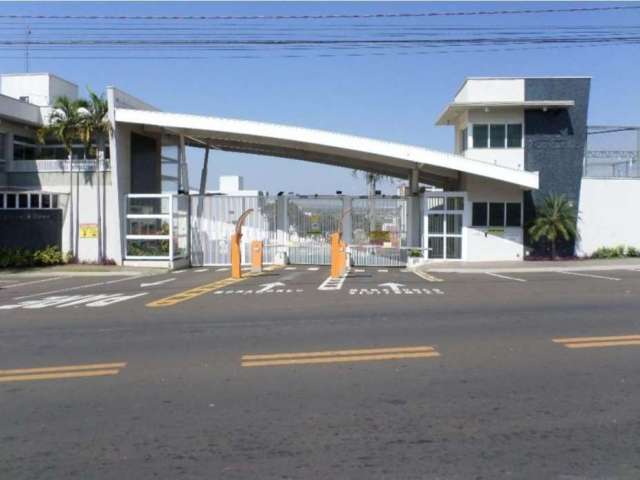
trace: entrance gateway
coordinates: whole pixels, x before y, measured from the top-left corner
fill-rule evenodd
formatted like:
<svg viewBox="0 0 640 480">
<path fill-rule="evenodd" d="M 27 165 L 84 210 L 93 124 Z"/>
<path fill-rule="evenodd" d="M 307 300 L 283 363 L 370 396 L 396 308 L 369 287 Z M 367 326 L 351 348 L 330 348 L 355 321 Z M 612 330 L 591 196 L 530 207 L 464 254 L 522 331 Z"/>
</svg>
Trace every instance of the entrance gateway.
<svg viewBox="0 0 640 480">
<path fill-rule="evenodd" d="M 239 215 L 248 209 L 254 209 L 244 224 L 241 245 L 244 263 L 249 263 L 251 242 L 257 240 L 264 241 L 264 263 L 287 261 L 292 264 L 307 264 L 330 265 L 330 235 L 340 230 L 350 249 L 352 262 L 358 266 L 404 266 L 410 249 L 407 240 L 407 201 L 404 197 L 392 196 L 379 197 L 323 196 L 285 195 L 273 197 L 261 195 L 253 196 L 191 195 L 191 264 L 195 266 L 226 265 L 230 263 L 230 250 L 229 239 L 235 228 L 235 223 Z"/>
<path fill-rule="evenodd" d="M 420 197 L 424 243 L 412 246 L 408 240 L 409 211 L 408 204 L 412 198 L 393 196 L 378 197 L 324 196 L 247 196 L 191 195 L 191 213 L 196 212 L 191 221 L 191 264 L 197 266 L 230 265 L 230 249 L 229 240 L 234 231 L 237 217 L 248 209 L 254 209 L 245 222 L 241 244 L 244 262 L 249 264 L 251 242 L 257 240 L 264 241 L 264 261 L 269 264 L 287 259 L 291 264 L 330 265 L 330 235 L 340 229 L 348 246 L 352 264 L 356 266 L 405 266 L 409 256 L 420 255 L 427 259 L 462 259 L 464 246 L 464 225 L 466 197 L 465 192 L 427 192 Z"/>
</svg>

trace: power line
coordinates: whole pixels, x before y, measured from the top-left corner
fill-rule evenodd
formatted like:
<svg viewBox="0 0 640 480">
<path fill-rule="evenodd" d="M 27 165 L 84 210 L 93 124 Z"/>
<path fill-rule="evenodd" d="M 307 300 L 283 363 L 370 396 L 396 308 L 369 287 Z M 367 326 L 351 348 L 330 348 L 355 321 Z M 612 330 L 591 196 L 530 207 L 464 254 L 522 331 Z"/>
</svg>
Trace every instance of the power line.
<svg viewBox="0 0 640 480">
<path fill-rule="evenodd" d="M 582 7 L 535 9 L 463 11 L 447 12 L 387 13 L 357 14 L 293 15 L 189 15 L 185 16 L 181 15 L 14 15 L 8 14 L 0 15 L 0 18 L 13 19 L 46 20 L 319 20 L 352 19 L 403 18 L 420 18 L 427 17 L 508 15 L 531 14 L 568 13 L 632 10 L 640 9 L 640 5 L 618 5 L 614 6 Z"/>
</svg>

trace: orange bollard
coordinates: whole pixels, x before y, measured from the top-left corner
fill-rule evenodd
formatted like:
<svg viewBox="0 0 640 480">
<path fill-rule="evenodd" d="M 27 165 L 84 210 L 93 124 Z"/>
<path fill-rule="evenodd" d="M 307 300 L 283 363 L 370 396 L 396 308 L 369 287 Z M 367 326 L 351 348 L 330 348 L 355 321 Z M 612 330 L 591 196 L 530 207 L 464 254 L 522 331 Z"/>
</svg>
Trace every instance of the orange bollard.
<svg viewBox="0 0 640 480">
<path fill-rule="evenodd" d="M 231 235 L 231 277 L 237 279 L 241 278 L 241 252 L 240 241 L 243 234 L 238 233 Z"/>
<path fill-rule="evenodd" d="M 342 241 L 340 233 L 334 233 L 330 235 L 331 243 L 331 278 L 338 278 L 344 273 L 346 265 L 346 245 L 344 241 Z"/>
<path fill-rule="evenodd" d="M 255 240 L 251 242 L 251 270 L 255 273 L 259 273 L 263 271 L 263 249 L 264 245 L 263 241 Z"/>
</svg>

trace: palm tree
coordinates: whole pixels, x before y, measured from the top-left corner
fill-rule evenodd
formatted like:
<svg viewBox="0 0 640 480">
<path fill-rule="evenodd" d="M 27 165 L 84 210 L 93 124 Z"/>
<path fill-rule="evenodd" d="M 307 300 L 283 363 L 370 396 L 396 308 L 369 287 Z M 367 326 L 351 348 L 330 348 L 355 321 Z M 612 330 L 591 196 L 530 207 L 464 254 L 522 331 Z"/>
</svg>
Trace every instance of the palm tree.
<svg viewBox="0 0 640 480">
<path fill-rule="evenodd" d="M 377 183 L 389 178 L 384 175 L 370 172 L 364 172 L 357 170 L 353 170 L 352 173 L 354 177 L 358 177 L 362 173 L 365 178 L 368 188 L 369 218 L 370 227 L 369 228 L 370 232 L 375 231 L 376 229 L 375 207 L 374 202 Z"/>
<path fill-rule="evenodd" d="M 82 118 L 82 139 L 85 146 L 85 156 L 89 154 L 94 141 L 96 146 L 96 171 L 97 195 L 98 253 L 99 261 L 103 261 L 103 217 L 104 199 L 101 198 L 101 192 L 99 176 L 100 166 L 102 163 L 104 169 L 105 151 L 105 147 L 106 141 L 111 130 L 111 125 L 108 118 L 108 103 L 103 94 L 98 95 L 88 87 L 89 99 L 84 105 L 84 114 Z"/>
<path fill-rule="evenodd" d="M 67 153 L 69 164 L 70 191 L 69 204 L 70 234 L 70 245 L 74 258 L 77 254 L 75 243 L 74 226 L 73 195 L 73 143 L 82 137 L 83 111 L 86 107 L 86 102 L 82 100 L 73 100 L 66 96 L 61 96 L 56 99 L 53 105 L 53 109 L 49 118 L 49 124 L 37 131 L 37 136 L 40 143 L 43 143 L 47 137 L 53 137 L 63 145 Z"/>
<path fill-rule="evenodd" d="M 575 209 L 572 204 L 568 201 L 564 195 L 550 195 L 545 198 L 536 218 L 528 231 L 534 241 L 538 241 L 543 237 L 547 239 L 551 244 L 551 250 L 552 258 L 556 260 L 556 241 L 561 237 L 566 241 L 578 237 L 576 226 L 578 216 Z"/>
</svg>

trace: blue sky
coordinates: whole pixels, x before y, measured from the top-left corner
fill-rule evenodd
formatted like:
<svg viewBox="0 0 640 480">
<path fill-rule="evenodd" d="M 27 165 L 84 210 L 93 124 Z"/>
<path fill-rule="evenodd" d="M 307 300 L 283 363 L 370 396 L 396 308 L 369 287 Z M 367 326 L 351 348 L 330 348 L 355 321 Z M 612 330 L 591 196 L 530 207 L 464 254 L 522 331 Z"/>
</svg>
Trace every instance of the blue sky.
<svg viewBox="0 0 640 480">
<path fill-rule="evenodd" d="M 593 76 L 589 117 L 590 124 L 639 124 L 640 100 L 640 66 L 637 62 L 640 45 L 458 53 L 422 55 L 348 56 L 287 58 L 268 56 L 246 59 L 213 55 L 206 59 L 98 60 L 57 60 L 33 58 L 30 71 L 50 71 L 83 86 L 90 85 L 96 91 L 113 84 L 165 110 L 273 122 L 332 130 L 451 151 L 453 134 L 450 127 L 435 127 L 434 121 L 466 76 L 589 75 Z M 0 4 L 0 14 L 41 14 L 207 15 L 391 13 L 593 6 L 597 3 L 366 3 L 114 3 L 108 4 L 50 3 Z M 215 188 L 219 174 L 237 174 L 245 176 L 245 187 L 276 192 L 280 190 L 304 193 L 365 192 L 364 181 L 352 178 L 351 171 L 290 160 L 215 152 L 210 168 L 210 186 Z M 377 20 L 380 26 L 456 26 L 639 25 L 640 10 L 623 11 L 480 17 L 433 17 L 414 19 Z M 287 20 L 277 24 L 284 29 L 334 28 L 337 33 L 358 25 L 358 21 L 320 20 Z M 0 72 L 19 72 L 25 70 L 20 51 L 15 51 L 15 59 L 0 58 Z M 195 186 L 200 166 L 199 158 L 194 156 L 191 183 Z M 25 20 L 12 20 L 12 26 L 25 24 Z M 233 23 L 217 23 L 233 31 Z M 367 20 L 365 25 L 376 26 L 376 20 Z"/>
</svg>

